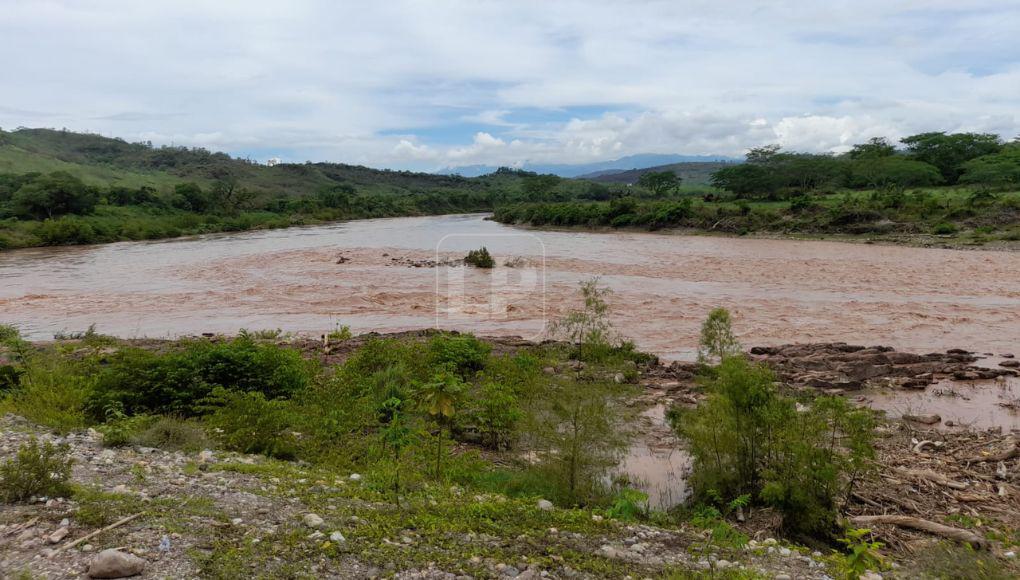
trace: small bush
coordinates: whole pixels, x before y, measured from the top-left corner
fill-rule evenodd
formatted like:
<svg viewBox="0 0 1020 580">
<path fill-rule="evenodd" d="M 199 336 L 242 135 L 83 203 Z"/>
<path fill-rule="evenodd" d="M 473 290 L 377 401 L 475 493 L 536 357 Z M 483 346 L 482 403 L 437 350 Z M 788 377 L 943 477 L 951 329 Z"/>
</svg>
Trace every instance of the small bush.
<svg viewBox="0 0 1020 580">
<path fill-rule="evenodd" d="M 207 423 L 216 430 L 224 448 L 244 453 L 257 453 L 281 459 L 293 459 L 296 453 L 296 440 L 290 429 L 294 420 L 292 406 L 285 400 L 269 400 L 260 391 L 234 392 L 218 387 L 205 402 L 213 410 L 206 418 Z"/>
<path fill-rule="evenodd" d="M 480 268 L 489 269 L 493 268 L 495 265 L 495 261 L 485 246 L 477 250 L 471 250 L 464 259 L 465 264 Z"/>
<path fill-rule="evenodd" d="M 209 442 L 204 430 L 197 424 L 176 417 L 164 416 L 149 422 L 148 426 L 135 434 L 131 439 L 133 443 L 146 447 L 153 447 L 173 451 L 198 451 L 209 447 Z"/>
<path fill-rule="evenodd" d="M 952 235 L 958 232 L 958 228 L 954 224 L 947 222 L 942 222 L 933 226 L 932 233 L 935 235 Z"/>
<path fill-rule="evenodd" d="M 35 496 L 67 496 L 70 491 L 68 483 L 71 474 L 72 460 L 67 457 L 68 447 L 64 445 L 57 446 L 47 441 L 41 443 L 33 437 L 29 442 L 19 447 L 16 456 L 0 465 L 0 500 L 6 503 L 24 502 Z"/>
<path fill-rule="evenodd" d="M 429 365 L 438 370 L 443 370 L 455 373 L 462 377 L 466 378 L 483 369 L 491 349 L 490 345 L 469 334 L 462 335 L 448 334 L 443 333 L 428 340 L 427 357 Z"/>
</svg>

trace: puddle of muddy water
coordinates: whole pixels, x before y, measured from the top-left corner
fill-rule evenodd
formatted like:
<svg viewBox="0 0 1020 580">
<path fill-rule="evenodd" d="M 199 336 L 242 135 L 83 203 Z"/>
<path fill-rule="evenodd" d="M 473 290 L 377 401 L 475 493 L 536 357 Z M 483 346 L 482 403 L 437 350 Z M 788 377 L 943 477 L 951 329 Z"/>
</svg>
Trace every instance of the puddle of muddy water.
<svg viewBox="0 0 1020 580">
<path fill-rule="evenodd" d="M 942 428 L 964 428 L 984 429 L 1001 427 L 1005 433 L 1020 427 L 1020 379 L 1007 377 L 1003 380 L 966 382 L 945 380 L 930 386 L 923 391 L 911 391 L 900 389 L 885 389 L 865 391 L 863 395 L 866 399 L 865 403 L 872 408 L 885 411 L 889 417 L 896 418 L 906 415 L 939 415 L 943 421 L 937 425 Z M 952 427 L 946 425 L 952 422 Z"/>
<path fill-rule="evenodd" d="M 630 482 L 630 486 L 647 493 L 649 497 L 648 504 L 652 509 L 663 510 L 682 503 L 687 497 L 688 491 L 685 478 L 690 465 L 690 456 L 681 449 L 678 441 L 667 424 L 665 418 L 665 406 L 657 405 L 643 412 L 639 419 L 640 429 L 633 443 L 618 467 L 615 476 L 625 475 Z"/>
<path fill-rule="evenodd" d="M 861 403 L 875 409 L 885 411 L 890 418 L 898 418 L 904 415 L 938 415 L 943 420 L 935 426 L 944 429 L 989 429 L 1000 428 L 1005 432 L 1020 428 L 1020 377 L 1007 377 L 994 380 L 966 381 L 944 379 L 922 390 L 912 390 L 897 388 L 870 389 L 863 392 Z M 1004 357 L 986 355 L 975 362 L 975 367 L 998 368 Z"/>
</svg>

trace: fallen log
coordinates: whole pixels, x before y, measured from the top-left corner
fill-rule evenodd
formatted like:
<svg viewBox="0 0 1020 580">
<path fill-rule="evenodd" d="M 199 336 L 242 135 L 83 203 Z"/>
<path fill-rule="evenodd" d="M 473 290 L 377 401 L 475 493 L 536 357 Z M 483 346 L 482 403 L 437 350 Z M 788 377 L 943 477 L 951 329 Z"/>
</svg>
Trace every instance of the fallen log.
<svg viewBox="0 0 1020 580">
<path fill-rule="evenodd" d="M 978 462 L 1005 461 L 1013 458 L 1020 457 L 1020 447 L 1015 442 L 1011 447 L 998 453 L 991 453 L 987 455 L 979 455 L 968 460 L 971 462 Z"/>
<path fill-rule="evenodd" d="M 891 515 L 875 515 L 873 516 L 856 516 L 851 518 L 852 523 L 859 526 L 867 526 L 875 524 L 886 524 L 918 530 L 963 543 L 968 543 L 978 549 L 986 546 L 985 539 L 977 534 L 967 530 L 948 526 L 927 520 L 909 516 Z"/>
<path fill-rule="evenodd" d="M 88 534 L 74 541 L 60 547 L 50 553 L 50 558 L 61 552 L 74 547 L 100 534 L 118 527 L 130 522 L 144 514 L 144 512 L 141 512 L 125 517 L 105 527 Z"/>
<path fill-rule="evenodd" d="M 943 474 L 929 470 L 914 470 L 902 468 L 894 468 L 895 472 L 905 477 L 929 481 L 956 490 L 963 490 L 969 487 L 967 483 L 951 479 Z"/>
</svg>

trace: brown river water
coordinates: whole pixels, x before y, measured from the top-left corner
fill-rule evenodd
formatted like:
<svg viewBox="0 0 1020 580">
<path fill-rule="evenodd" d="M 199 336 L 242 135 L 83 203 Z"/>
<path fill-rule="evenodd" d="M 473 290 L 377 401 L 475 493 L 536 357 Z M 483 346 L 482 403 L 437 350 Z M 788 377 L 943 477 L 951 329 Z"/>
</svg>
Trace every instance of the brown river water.
<svg viewBox="0 0 1020 580">
<path fill-rule="evenodd" d="M 597 275 L 611 290 L 612 320 L 620 333 L 665 359 L 692 359 L 701 322 L 712 308 L 722 306 L 732 311 L 738 336 L 746 346 L 829 341 L 887 345 L 914 353 L 959 348 L 982 352 L 1020 352 L 1020 253 L 947 250 L 818 241 L 748 239 L 644 233 L 537 231 L 505 226 L 473 215 L 355 221 L 323 226 L 204 236 L 173 240 L 0 252 L 0 323 L 14 323 L 31 339 L 50 339 L 56 332 L 80 331 L 95 323 L 98 332 L 126 337 L 158 337 L 267 328 L 318 335 L 344 323 L 356 333 L 441 326 L 492 335 L 544 336 L 549 322 L 579 303 L 578 283 Z M 645 445 L 624 462 L 655 486 L 672 487 L 677 461 L 671 451 Z M 486 270 L 422 263 L 463 257 L 466 251 L 485 245 L 501 266 Z M 925 403 L 875 397 L 874 404 L 891 410 L 925 408 Z M 502 266 L 511 257 L 519 258 L 514 268 Z M 653 503 L 670 503 L 653 493 Z"/>
</svg>

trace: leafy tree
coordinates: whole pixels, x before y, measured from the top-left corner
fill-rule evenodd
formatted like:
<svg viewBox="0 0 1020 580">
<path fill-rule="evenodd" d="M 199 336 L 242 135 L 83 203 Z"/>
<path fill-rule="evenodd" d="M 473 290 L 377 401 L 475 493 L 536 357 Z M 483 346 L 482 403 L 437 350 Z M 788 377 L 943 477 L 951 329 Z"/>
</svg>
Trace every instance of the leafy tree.
<svg viewBox="0 0 1020 580">
<path fill-rule="evenodd" d="M 319 190 L 316 194 L 316 198 L 324 207 L 336 209 L 344 209 L 349 208 L 353 198 L 356 194 L 356 190 L 350 185 L 342 184 Z"/>
<path fill-rule="evenodd" d="M 638 184 L 642 187 L 646 188 L 656 196 L 661 196 L 671 192 L 675 192 L 679 189 L 682 179 L 672 171 L 662 171 L 660 172 L 650 172 L 644 173 L 639 177 Z"/>
<path fill-rule="evenodd" d="M 943 132 L 927 132 L 904 138 L 900 141 L 907 146 L 907 150 L 912 158 L 928 163 L 938 168 L 946 183 L 951 185 L 957 183 L 967 161 L 986 155 L 996 154 L 1003 147 L 998 135 L 982 133 L 961 133 L 947 134 Z"/>
<path fill-rule="evenodd" d="M 612 293 L 611 289 L 600 287 L 598 277 L 580 283 L 583 302 L 582 308 L 570 311 L 561 319 L 553 324 L 553 333 L 561 336 L 577 347 L 576 355 L 579 360 L 597 360 L 613 345 L 612 326 L 608 318 L 609 308 L 606 298 Z"/>
<path fill-rule="evenodd" d="M 770 197 L 774 195 L 779 188 L 779 184 L 774 173 L 768 167 L 761 163 L 744 163 L 724 167 L 714 172 L 711 177 L 711 182 L 713 186 L 726 190 L 740 197 L 755 197 L 759 196 Z"/>
<path fill-rule="evenodd" d="M 701 331 L 698 358 L 700 362 L 706 363 L 712 361 L 718 362 L 728 357 L 740 354 L 742 348 L 732 332 L 730 312 L 724 308 L 714 308 L 701 327 Z"/>
<path fill-rule="evenodd" d="M 963 165 L 963 174 L 959 182 L 970 184 L 983 184 L 1001 186 L 1015 186 L 1020 185 L 1020 143 L 1012 143 L 1007 145 L 998 153 L 982 156 L 971 160 Z"/>
<path fill-rule="evenodd" d="M 854 160 L 867 159 L 877 159 L 890 157 L 896 154 L 896 147 L 883 137 L 876 137 L 869 140 L 867 143 L 854 145 L 849 153 L 849 157 Z"/>
<path fill-rule="evenodd" d="M 777 144 L 772 144 L 750 149 L 745 155 L 747 164 L 767 164 L 771 162 L 776 155 L 778 155 L 781 150 L 781 146 Z"/>
<path fill-rule="evenodd" d="M 530 175 L 523 178 L 521 184 L 522 190 L 526 199 L 533 200 L 538 200 L 548 198 L 552 192 L 561 182 L 561 177 L 550 174 L 544 174 L 542 175 Z"/>
<path fill-rule="evenodd" d="M 539 463 L 539 467 L 562 491 L 562 500 L 568 503 L 585 504 L 598 494 L 608 471 L 617 464 L 629 438 L 625 425 L 626 417 L 622 403 L 614 394 L 610 385 L 597 382 L 585 382 L 566 379 L 556 379 L 551 382 L 538 402 L 529 432 Z"/>
<path fill-rule="evenodd" d="M 212 207 L 212 199 L 210 195 L 204 191 L 197 183 L 190 182 L 175 185 L 174 191 L 176 198 L 174 204 L 177 207 L 198 213 L 204 213 L 209 211 Z"/>
<path fill-rule="evenodd" d="M 943 183 L 943 177 L 935 166 L 928 163 L 899 156 L 887 156 L 885 157 L 864 157 L 854 160 L 850 163 L 847 181 L 848 186 L 858 188 L 876 188 L 889 186 L 904 187 L 919 187 L 935 185 Z"/>
<path fill-rule="evenodd" d="M 98 201 L 98 193 L 94 188 L 87 186 L 79 179 L 66 172 L 59 171 L 45 175 L 41 175 L 20 187 L 13 195 L 10 203 L 16 216 L 29 219 L 45 219 L 67 214 L 86 214 L 91 213 Z"/>
</svg>

